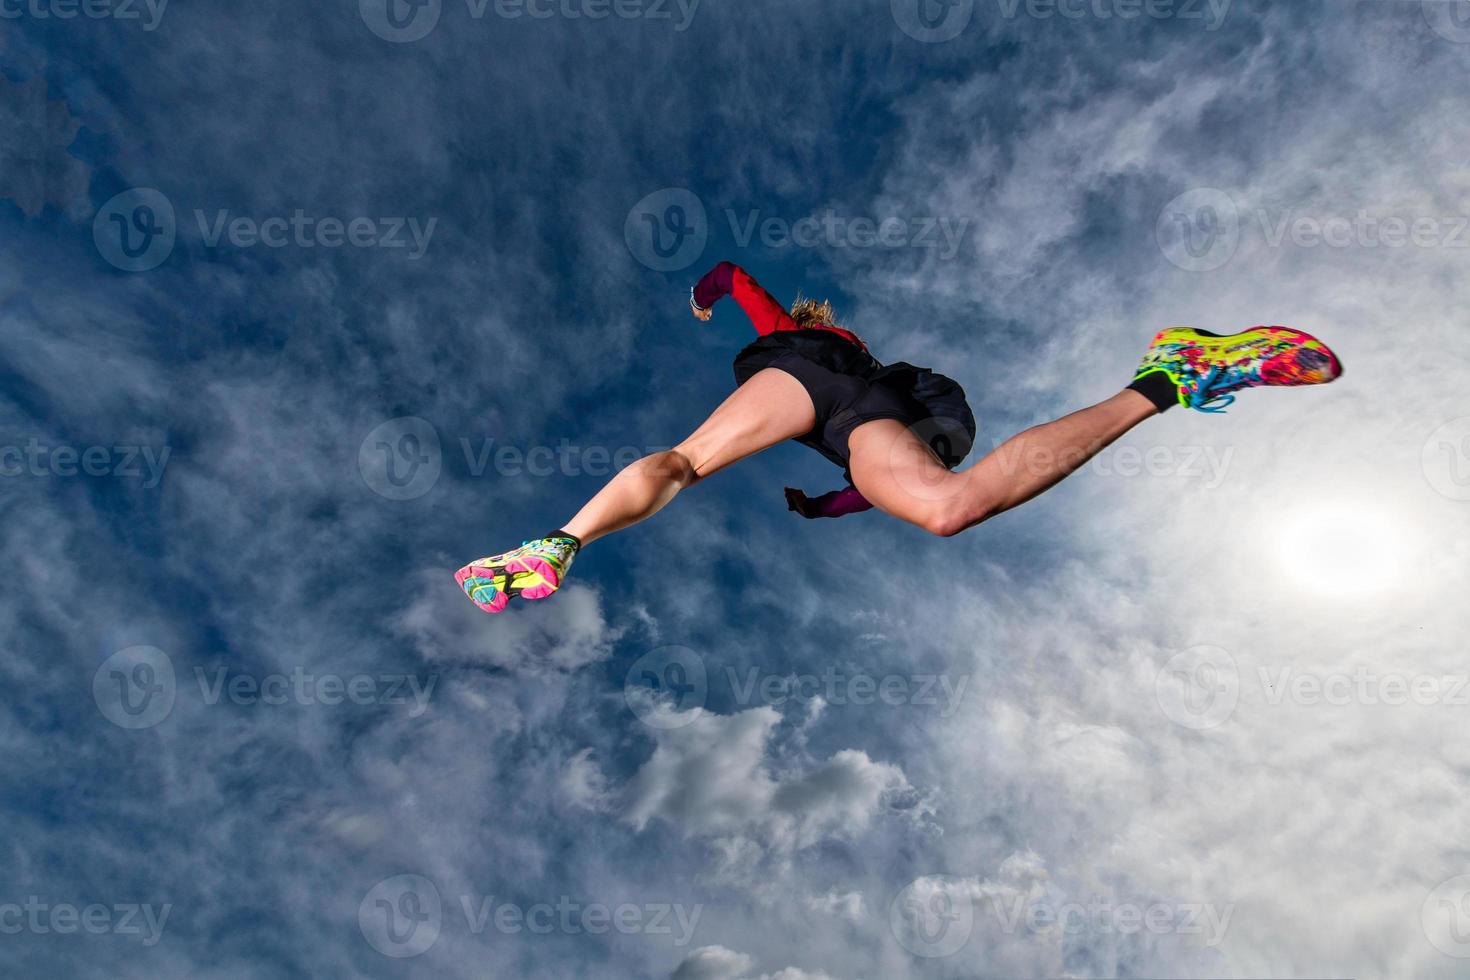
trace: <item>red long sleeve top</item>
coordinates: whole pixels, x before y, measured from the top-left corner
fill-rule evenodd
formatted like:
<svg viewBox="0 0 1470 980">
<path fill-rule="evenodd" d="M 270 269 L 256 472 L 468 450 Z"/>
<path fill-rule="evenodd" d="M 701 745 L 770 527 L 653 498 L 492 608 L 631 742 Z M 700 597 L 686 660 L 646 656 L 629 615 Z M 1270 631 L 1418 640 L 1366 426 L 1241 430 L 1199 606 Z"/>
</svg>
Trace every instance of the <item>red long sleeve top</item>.
<svg viewBox="0 0 1470 980">
<path fill-rule="evenodd" d="M 857 335 L 843 328 L 823 325 L 799 326 L 783 306 L 761 287 L 757 281 L 737 265 L 724 260 L 709 271 L 692 290 L 692 301 L 702 310 L 710 309 L 720 299 L 727 295 L 732 296 L 748 316 L 758 334 L 764 336 L 780 331 L 807 329 L 820 329 L 834 333 L 865 350 L 867 346 Z"/>
</svg>

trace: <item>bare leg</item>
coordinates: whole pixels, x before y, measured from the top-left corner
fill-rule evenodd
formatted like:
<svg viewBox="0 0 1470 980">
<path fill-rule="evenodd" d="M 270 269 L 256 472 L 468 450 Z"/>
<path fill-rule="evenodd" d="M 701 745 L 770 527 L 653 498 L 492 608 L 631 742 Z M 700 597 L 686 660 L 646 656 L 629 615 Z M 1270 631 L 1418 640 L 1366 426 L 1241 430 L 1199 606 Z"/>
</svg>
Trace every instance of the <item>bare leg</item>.
<svg viewBox="0 0 1470 980">
<path fill-rule="evenodd" d="M 681 490 L 731 464 L 785 440 L 806 434 L 815 424 L 815 409 L 808 393 L 793 377 L 778 369 L 770 368 L 760 371 L 738 388 L 693 434 L 671 450 L 646 456 L 620 472 L 562 528 L 585 544 L 650 517 L 669 502 Z"/>
<path fill-rule="evenodd" d="M 964 472 L 949 472 L 924 442 L 897 420 L 880 420 L 862 424 L 850 437 L 851 471 L 858 490 L 879 509 L 942 536 L 950 536 L 1023 503 L 1055 485 L 1141 421 L 1158 413 L 1152 402 L 1136 391 L 1125 390 L 1104 402 L 1016 435 Z"/>
</svg>

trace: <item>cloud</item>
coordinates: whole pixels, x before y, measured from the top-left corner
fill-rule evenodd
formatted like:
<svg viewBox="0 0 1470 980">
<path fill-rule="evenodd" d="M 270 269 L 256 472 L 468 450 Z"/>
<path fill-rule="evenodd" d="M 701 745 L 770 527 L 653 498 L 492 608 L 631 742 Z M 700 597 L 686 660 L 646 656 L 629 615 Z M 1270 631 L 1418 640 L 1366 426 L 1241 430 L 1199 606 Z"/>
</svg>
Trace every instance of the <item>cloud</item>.
<svg viewBox="0 0 1470 980">
<path fill-rule="evenodd" d="M 726 716 L 703 712 L 680 727 L 658 731 L 654 753 L 639 769 L 627 788 L 625 819 L 639 830 L 658 817 L 692 834 L 709 837 L 735 834 L 779 851 L 807 848 L 826 838 L 852 839 L 865 832 L 887 799 L 913 791 L 899 767 L 873 761 L 862 751 L 842 750 L 823 762 L 796 766 L 773 773 L 767 746 L 781 717 L 773 708 L 762 706 Z"/>
<path fill-rule="evenodd" d="M 734 980 L 753 967 L 752 957 L 715 945 L 697 949 L 676 968 L 670 980 Z"/>
</svg>

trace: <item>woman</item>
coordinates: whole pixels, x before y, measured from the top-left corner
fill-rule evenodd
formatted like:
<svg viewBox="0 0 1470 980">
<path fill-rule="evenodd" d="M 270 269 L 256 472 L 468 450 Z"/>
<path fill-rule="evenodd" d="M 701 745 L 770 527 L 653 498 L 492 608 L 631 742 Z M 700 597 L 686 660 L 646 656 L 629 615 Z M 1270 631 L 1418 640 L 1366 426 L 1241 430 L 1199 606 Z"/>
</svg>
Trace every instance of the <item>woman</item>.
<svg viewBox="0 0 1470 980">
<path fill-rule="evenodd" d="M 884 366 L 869 354 L 862 340 L 836 323 L 830 304 L 799 299 L 788 312 L 739 267 L 722 261 L 690 291 L 693 315 L 707 322 L 718 299 L 732 294 L 760 335 L 734 361 L 737 390 L 689 437 L 669 451 L 649 455 L 620 472 L 564 526 L 513 551 L 472 561 L 455 574 L 462 589 L 484 612 L 502 612 L 511 598 L 543 599 L 559 589 L 580 547 L 654 515 L 679 492 L 731 464 L 787 439 L 801 441 L 845 469 L 848 487 L 812 500 L 788 487 L 788 506 L 807 517 L 842 516 L 874 507 L 946 538 L 1025 502 L 1056 484 L 1137 424 L 1177 404 L 1207 412 L 1222 412 L 1238 390 L 1253 387 L 1322 384 L 1341 376 L 1341 363 L 1326 345 L 1303 332 L 1281 327 L 1258 327 L 1228 337 L 1189 328 L 1167 328 L 1155 336 L 1132 383 L 1102 403 L 1016 435 L 962 474 L 952 470 L 967 454 L 976 429 L 961 387 L 944 376 L 903 363 Z"/>
</svg>

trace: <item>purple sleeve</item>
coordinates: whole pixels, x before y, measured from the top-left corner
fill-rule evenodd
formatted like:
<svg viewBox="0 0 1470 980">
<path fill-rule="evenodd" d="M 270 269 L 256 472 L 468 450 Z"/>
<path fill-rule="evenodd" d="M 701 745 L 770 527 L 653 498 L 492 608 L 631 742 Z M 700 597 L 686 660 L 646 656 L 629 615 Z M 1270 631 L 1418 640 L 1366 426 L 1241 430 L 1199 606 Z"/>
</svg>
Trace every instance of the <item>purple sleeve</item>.
<svg viewBox="0 0 1470 980">
<path fill-rule="evenodd" d="M 854 487 L 850 486 L 842 490 L 833 491 L 811 500 L 813 516 L 837 518 L 872 509 L 873 505 Z"/>
<path fill-rule="evenodd" d="M 732 292 L 736 266 L 728 261 L 722 261 L 708 272 L 692 290 L 692 300 L 701 310 L 707 310 L 713 307 L 719 300 Z"/>
</svg>

